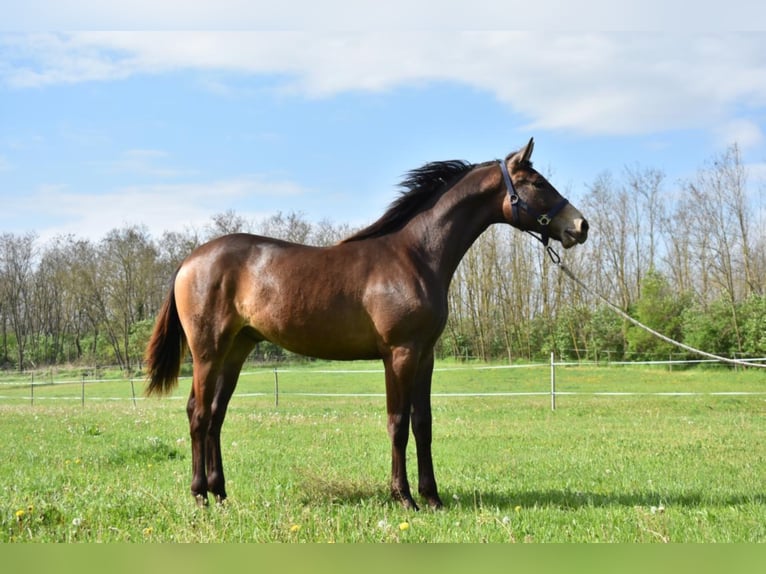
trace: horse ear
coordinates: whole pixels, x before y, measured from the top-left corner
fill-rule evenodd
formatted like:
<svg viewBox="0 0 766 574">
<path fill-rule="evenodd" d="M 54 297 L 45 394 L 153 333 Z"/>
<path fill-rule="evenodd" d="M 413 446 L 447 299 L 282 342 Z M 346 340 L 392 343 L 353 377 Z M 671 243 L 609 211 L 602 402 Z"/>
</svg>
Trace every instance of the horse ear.
<svg viewBox="0 0 766 574">
<path fill-rule="evenodd" d="M 522 162 L 529 162 L 534 148 L 534 138 L 532 137 L 529 141 L 526 147 L 523 152 Z"/>
<path fill-rule="evenodd" d="M 504 160 L 508 163 L 508 167 L 518 166 L 529 161 L 529 159 L 532 155 L 532 150 L 535 149 L 535 138 L 529 138 L 529 143 L 518 151 L 514 153 L 510 153 Z"/>
<path fill-rule="evenodd" d="M 511 165 L 520 165 L 529 161 L 534 148 L 534 142 L 533 138 L 530 138 L 529 143 L 523 148 L 518 151 L 507 156 L 506 161 Z"/>
</svg>

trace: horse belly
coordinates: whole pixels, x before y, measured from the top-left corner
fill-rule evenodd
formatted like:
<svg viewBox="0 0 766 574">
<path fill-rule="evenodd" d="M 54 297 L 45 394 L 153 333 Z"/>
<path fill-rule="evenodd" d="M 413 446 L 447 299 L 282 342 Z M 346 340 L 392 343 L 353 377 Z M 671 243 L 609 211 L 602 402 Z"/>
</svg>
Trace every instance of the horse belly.
<svg viewBox="0 0 766 574">
<path fill-rule="evenodd" d="M 325 307 L 316 304 L 309 308 L 293 301 L 286 305 L 266 305 L 251 319 L 251 326 L 257 330 L 263 338 L 292 352 L 313 357 L 331 360 L 371 359 L 380 357 L 377 338 L 364 310 L 350 303 Z"/>
<path fill-rule="evenodd" d="M 367 345 L 359 344 L 355 341 L 348 344 L 337 344 L 338 342 L 331 344 L 307 344 L 303 342 L 288 341 L 282 344 L 276 343 L 287 350 L 302 355 L 321 359 L 347 361 L 355 360 L 374 359 L 380 358 L 380 353 L 376 347 Z"/>
<path fill-rule="evenodd" d="M 319 358 L 345 360 L 376 358 L 380 356 L 378 336 L 363 299 L 364 286 L 369 274 L 369 261 L 332 247 L 326 249 L 278 245 L 259 245 L 258 256 L 248 260 L 247 271 L 240 285 L 239 310 L 244 319 L 265 339 L 293 352 Z"/>
<path fill-rule="evenodd" d="M 266 334 L 266 339 L 292 352 L 307 356 L 330 360 L 354 360 L 379 358 L 380 354 L 376 343 L 368 337 L 360 334 L 348 333 L 342 333 L 335 329 L 329 328 L 313 329 L 302 329 L 298 331 L 282 331 Z"/>
</svg>

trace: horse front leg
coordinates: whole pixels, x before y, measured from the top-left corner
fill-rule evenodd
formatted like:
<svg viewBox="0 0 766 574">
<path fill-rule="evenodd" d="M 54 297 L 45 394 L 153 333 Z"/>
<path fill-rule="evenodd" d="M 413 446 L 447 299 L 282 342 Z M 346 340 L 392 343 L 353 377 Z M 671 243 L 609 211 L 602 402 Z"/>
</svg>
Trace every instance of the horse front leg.
<svg viewBox="0 0 766 574">
<path fill-rule="evenodd" d="M 443 508 L 443 504 L 438 493 L 433 465 L 431 445 L 432 441 L 432 416 L 430 394 L 433 368 L 434 364 L 433 351 L 420 362 L 414 386 L 412 404 L 412 427 L 416 443 L 419 481 L 418 486 L 419 493 L 433 509 Z"/>
<path fill-rule="evenodd" d="M 394 499 L 400 501 L 405 508 L 419 510 L 412 496 L 407 476 L 406 463 L 406 449 L 408 441 L 409 427 L 409 413 L 394 413 L 388 412 L 388 432 L 392 442 L 391 489 L 391 494 Z"/>
<path fill-rule="evenodd" d="M 404 348 L 395 348 L 390 356 L 384 359 L 388 423 L 387 427 L 392 446 L 391 491 L 392 497 L 401 502 L 405 508 L 419 510 L 412 496 L 407 476 L 406 461 L 406 449 L 408 444 L 411 401 L 411 387 L 415 371 L 416 363 L 411 350 Z"/>
</svg>

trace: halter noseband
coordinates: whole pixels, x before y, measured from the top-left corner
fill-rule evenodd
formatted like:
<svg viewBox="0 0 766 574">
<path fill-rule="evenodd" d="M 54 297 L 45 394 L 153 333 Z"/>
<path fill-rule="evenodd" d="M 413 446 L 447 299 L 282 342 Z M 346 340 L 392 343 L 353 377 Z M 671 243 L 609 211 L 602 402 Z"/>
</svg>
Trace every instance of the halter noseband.
<svg viewBox="0 0 766 574">
<path fill-rule="evenodd" d="M 500 166 L 507 190 L 512 210 L 512 223 L 519 225 L 520 221 L 518 211 L 520 207 L 531 216 L 535 218 L 537 222 L 543 229 L 538 237 L 534 232 L 525 229 L 525 231 L 540 241 L 547 247 L 549 240 L 549 225 L 552 219 L 570 202 L 564 197 L 546 213 L 539 213 L 534 210 L 523 200 L 519 196 L 514 187 L 505 160 L 498 160 Z"/>
</svg>

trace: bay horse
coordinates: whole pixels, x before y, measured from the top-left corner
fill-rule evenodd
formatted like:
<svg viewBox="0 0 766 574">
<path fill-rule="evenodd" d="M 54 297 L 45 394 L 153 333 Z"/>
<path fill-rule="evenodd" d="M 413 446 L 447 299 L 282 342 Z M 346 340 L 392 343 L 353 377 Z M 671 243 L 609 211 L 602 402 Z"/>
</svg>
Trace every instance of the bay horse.
<svg viewBox="0 0 766 574">
<path fill-rule="evenodd" d="M 474 241 L 492 224 L 505 222 L 536 235 L 546 245 L 551 237 L 567 248 L 586 241 L 589 223 L 530 163 L 534 143 L 532 138 L 524 148 L 501 159 L 474 165 L 463 161 L 434 162 L 409 172 L 402 184 L 403 192 L 379 220 L 337 244 L 327 247 L 312 247 L 249 234 L 231 234 L 213 240 L 195 249 L 175 272 L 171 288 L 161 308 L 146 351 L 148 394 L 167 394 L 177 383 L 182 358 L 187 346 L 193 359 L 193 381 L 186 409 L 190 427 L 192 458 L 191 491 L 201 506 L 207 504 L 209 491 L 220 504 L 226 497 L 220 438 L 222 424 L 243 363 L 258 342 L 266 340 L 299 354 L 330 360 L 381 359 L 384 365 L 388 432 L 392 445 L 391 495 L 407 508 L 417 509 L 407 478 L 405 455 L 411 422 L 417 452 L 418 492 L 431 507 L 441 508 L 431 455 L 432 421 L 430 398 L 435 343 L 445 327 L 448 313 L 448 289 L 459 262 Z"/>
</svg>

